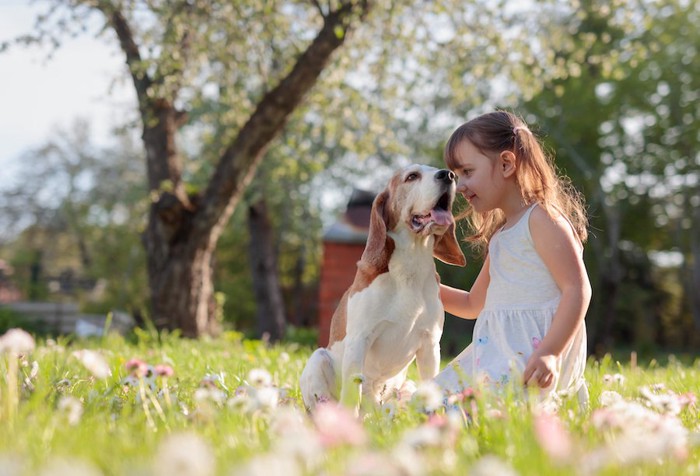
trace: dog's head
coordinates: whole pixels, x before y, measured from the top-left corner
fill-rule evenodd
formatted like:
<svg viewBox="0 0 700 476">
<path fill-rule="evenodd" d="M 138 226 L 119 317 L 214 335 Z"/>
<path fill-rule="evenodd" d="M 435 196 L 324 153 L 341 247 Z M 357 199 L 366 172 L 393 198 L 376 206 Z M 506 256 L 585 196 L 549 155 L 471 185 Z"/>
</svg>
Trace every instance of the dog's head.
<svg viewBox="0 0 700 476">
<path fill-rule="evenodd" d="M 455 176 L 450 170 L 441 170 L 425 165 L 411 165 L 394 174 L 384 191 L 378 195 L 373 204 L 368 241 L 363 259 L 379 263 L 387 263 L 394 246 L 393 240 L 386 233 L 404 231 L 417 238 L 435 236 L 433 252 L 435 257 L 449 264 L 464 266 L 467 262 L 456 240 L 454 219 L 451 212 L 456 190 Z"/>
</svg>

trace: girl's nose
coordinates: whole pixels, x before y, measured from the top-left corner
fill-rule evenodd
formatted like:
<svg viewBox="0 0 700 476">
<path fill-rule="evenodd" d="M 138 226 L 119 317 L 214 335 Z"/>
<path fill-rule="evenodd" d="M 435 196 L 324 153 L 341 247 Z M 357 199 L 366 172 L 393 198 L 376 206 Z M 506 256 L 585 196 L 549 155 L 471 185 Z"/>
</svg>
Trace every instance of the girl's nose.
<svg viewBox="0 0 700 476">
<path fill-rule="evenodd" d="M 466 182 L 463 178 L 461 179 L 458 177 L 456 184 L 456 190 L 458 193 L 462 193 L 467 190 Z"/>
</svg>

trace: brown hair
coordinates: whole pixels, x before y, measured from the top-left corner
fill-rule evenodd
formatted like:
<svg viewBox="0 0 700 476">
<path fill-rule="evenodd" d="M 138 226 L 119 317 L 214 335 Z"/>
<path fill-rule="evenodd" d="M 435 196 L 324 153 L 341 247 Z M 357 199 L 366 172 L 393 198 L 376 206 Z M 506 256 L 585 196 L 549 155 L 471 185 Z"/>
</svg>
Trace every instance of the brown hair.
<svg viewBox="0 0 700 476">
<path fill-rule="evenodd" d="M 587 219 L 583 197 L 572 185 L 568 177 L 558 174 L 551 158 L 523 120 L 514 114 L 506 111 L 495 111 L 480 116 L 463 124 L 452 133 L 445 147 L 444 158 L 446 165 L 453 170 L 459 166 L 455 154 L 458 145 L 467 140 L 487 156 L 496 156 L 505 151 L 511 151 L 517 158 L 516 178 L 524 201 L 527 205 L 539 203 L 552 219 L 562 214 L 571 224 L 574 231 L 582 243 L 587 239 Z M 466 239 L 483 252 L 494 233 L 505 224 L 505 218 L 500 210 L 493 210 L 477 214 L 472 207 L 468 207 L 458 218 L 468 218 L 475 234 Z"/>
</svg>

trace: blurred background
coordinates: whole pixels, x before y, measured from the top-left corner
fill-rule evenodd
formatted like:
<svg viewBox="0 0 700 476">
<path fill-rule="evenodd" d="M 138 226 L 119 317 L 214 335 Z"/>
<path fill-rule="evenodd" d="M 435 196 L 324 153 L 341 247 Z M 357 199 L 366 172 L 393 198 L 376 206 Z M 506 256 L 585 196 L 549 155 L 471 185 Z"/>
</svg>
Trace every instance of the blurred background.
<svg viewBox="0 0 700 476">
<path fill-rule="evenodd" d="M 560 169 L 587 198 L 591 236 L 585 248 L 585 259 L 594 293 L 586 319 L 590 352 L 599 355 L 612 350 L 691 352 L 700 345 L 700 64 L 700 6 L 692 0 L 546 1 L 511 2 L 478 0 L 399 1 L 377 0 L 365 15 L 359 15 L 313 87 L 267 148 L 217 242 L 212 262 L 215 303 L 211 311 L 223 326 L 259 338 L 263 332 L 259 321 L 273 312 L 281 314 L 281 337 L 316 344 L 325 235 L 344 215 L 354 191 L 378 192 L 395 169 L 413 161 L 441 166 L 443 145 L 457 125 L 485 111 L 502 108 L 518 112 L 544 141 Z M 8 81 L 0 114 L 5 131 L 0 174 L 0 303 L 0 328 L 21 325 L 23 317 L 10 309 L 17 302 L 69 303 L 87 314 L 127 313 L 139 325 L 148 325 L 151 308 L 144 237 L 154 193 L 148 187 L 143 122 L 124 57 L 105 12 L 81 1 L 0 2 L 1 22 L 14 25 L 0 36 L 0 64 Z M 175 106 L 188 114 L 175 137 L 187 191 L 192 197 L 206 187 L 223 153 L 266 93 L 284 77 L 324 23 L 324 17 L 345 2 L 282 1 L 192 2 L 97 2 L 122 8 L 141 47 L 143 72 L 178 78 Z M 481 260 L 466 247 L 468 267 L 437 266 L 443 282 L 468 289 L 479 270 Z M 448 316 L 442 345 L 445 356 L 457 354 L 471 339 L 471 324 Z M 174 32 L 196 30 L 188 62 L 181 68 Z M 74 51 L 59 73 L 42 74 L 37 61 L 47 70 Z M 60 116 L 50 129 L 43 125 L 59 104 Z M 66 102 L 62 87 L 87 97 Z M 32 68 L 21 68 L 28 57 L 36 59 Z"/>
</svg>

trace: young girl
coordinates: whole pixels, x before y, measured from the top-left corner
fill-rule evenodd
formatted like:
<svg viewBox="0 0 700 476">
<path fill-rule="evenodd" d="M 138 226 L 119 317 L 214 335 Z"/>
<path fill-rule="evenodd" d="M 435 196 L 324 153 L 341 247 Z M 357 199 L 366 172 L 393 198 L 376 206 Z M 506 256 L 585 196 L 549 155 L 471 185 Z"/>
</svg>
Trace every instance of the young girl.
<svg viewBox="0 0 700 476">
<path fill-rule="evenodd" d="M 471 204 L 465 213 L 475 232 L 469 241 L 488 249 L 483 267 L 469 292 L 441 284 L 440 291 L 445 310 L 461 318 L 476 319 L 472 343 L 434 379 L 449 393 L 486 383 L 498 389 L 516 376 L 523 384 L 540 387 L 543 398 L 556 391 L 578 392 L 580 401 L 585 404 L 588 395 L 583 376 L 586 359 L 586 340 L 584 318 L 590 300 L 591 290 L 582 257 L 583 243 L 587 237 L 587 222 L 583 201 L 567 180 L 559 176 L 538 141 L 523 121 L 512 113 L 497 111 L 480 116 L 460 126 L 450 137 L 445 150 L 445 163 L 458 177 L 457 191 Z"/>
</svg>

